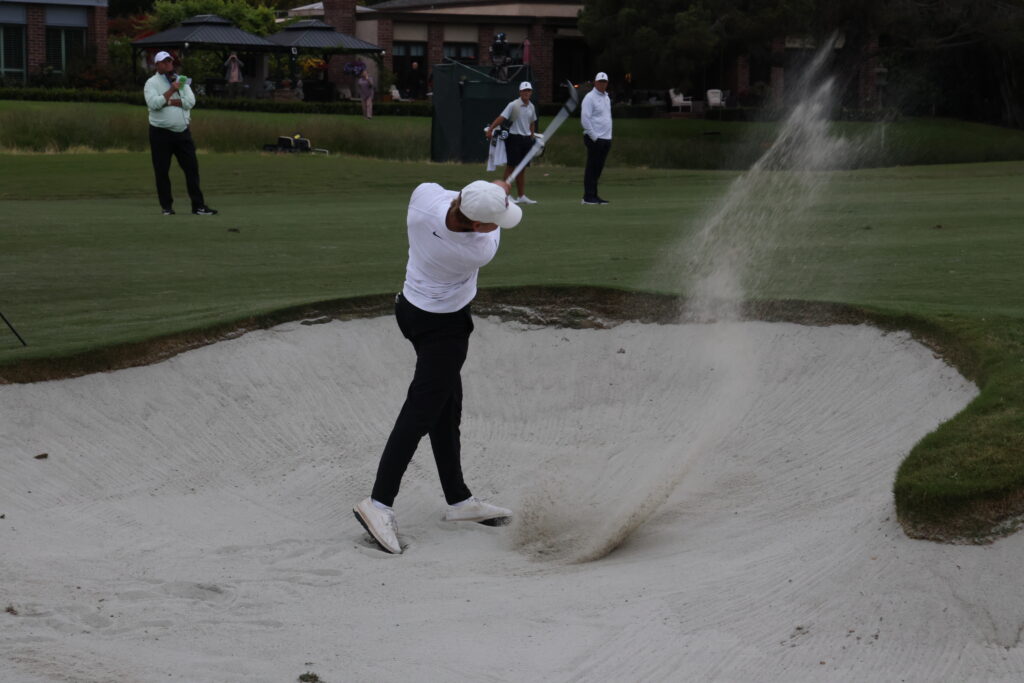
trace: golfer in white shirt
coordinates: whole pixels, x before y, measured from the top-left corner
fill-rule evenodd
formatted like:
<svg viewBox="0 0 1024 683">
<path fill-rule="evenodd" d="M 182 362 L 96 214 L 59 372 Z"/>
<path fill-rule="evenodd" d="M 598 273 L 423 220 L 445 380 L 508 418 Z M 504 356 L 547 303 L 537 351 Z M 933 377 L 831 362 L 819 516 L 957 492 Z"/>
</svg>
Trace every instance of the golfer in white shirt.
<svg viewBox="0 0 1024 683">
<path fill-rule="evenodd" d="M 537 113 L 531 99 L 533 90 L 531 82 L 523 81 L 519 87 L 519 98 L 509 102 L 501 113 L 488 128 L 486 135 L 488 139 L 492 138 L 494 129 L 506 121 L 510 121 L 509 136 L 505 142 L 507 162 L 503 177 L 505 181 L 533 146 L 536 133 Z M 511 201 L 528 205 L 538 203 L 525 195 L 525 167 L 515 179 L 518 196 Z"/>
<path fill-rule="evenodd" d="M 407 219 L 409 247 L 405 281 L 402 291 L 396 298 L 395 315 L 402 334 L 413 344 L 417 358 L 415 372 L 407 396 L 382 454 L 372 493 L 353 509 L 357 519 L 385 552 L 401 554 L 393 506 L 403 475 L 423 435 L 429 436 L 444 495 L 449 506 L 443 519 L 453 522 L 465 521 L 496 525 L 508 523 L 512 511 L 491 505 L 473 497 L 462 476 L 460 430 L 462 402 L 461 368 L 467 356 L 469 337 L 474 328 L 469 304 L 476 295 L 478 270 L 493 259 L 500 243 L 500 229 L 516 227 L 522 217 L 522 210 L 509 200 L 507 182 L 478 180 L 455 193 L 433 182 L 417 186 L 409 203 Z"/>
<path fill-rule="evenodd" d="M 600 205 L 610 203 L 598 195 L 598 181 L 602 173 L 606 159 L 611 147 L 612 131 L 611 100 L 607 93 L 608 77 L 605 72 L 598 72 L 595 77 L 593 89 L 584 97 L 581 108 L 581 121 L 587 153 L 587 159 L 584 178 L 583 204 Z"/>
</svg>

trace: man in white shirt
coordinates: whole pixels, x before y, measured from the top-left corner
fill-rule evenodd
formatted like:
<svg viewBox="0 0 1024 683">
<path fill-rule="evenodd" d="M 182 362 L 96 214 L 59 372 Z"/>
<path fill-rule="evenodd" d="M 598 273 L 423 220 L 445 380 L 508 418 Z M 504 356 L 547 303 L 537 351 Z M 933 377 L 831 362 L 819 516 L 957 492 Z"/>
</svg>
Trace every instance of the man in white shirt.
<svg viewBox="0 0 1024 683">
<path fill-rule="evenodd" d="M 506 121 L 510 121 L 509 135 L 505 143 L 507 161 L 503 179 L 507 180 L 509 176 L 533 146 L 536 133 L 537 114 L 531 99 L 533 89 L 531 82 L 523 81 L 519 87 L 519 98 L 510 102 L 488 128 L 486 135 L 488 139 L 492 138 L 494 130 Z M 538 203 L 525 195 L 525 167 L 516 178 L 518 198 L 512 198 L 513 203 L 532 204 Z"/>
<path fill-rule="evenodd" d="M 444 517 L 447 522 L 470 521 L 496 526 L 509 522 L 512 512 L 474 498 L 462 476 L 460 432 L 462 401 L 461 369 L 467 354 L 469 337 L 473 329 L 470 304 L 476 293 L 478 270 L 492 260 L 498 250 L 501 228 L 514 228 L 522 218 L 522 210 L 508 199 L 509 185 L 502 181 L 478 181 L 469 184 L 459 192 L 449 191 L 435 183 L 423 183 L 414 190 L 408 207 L 407 222 L 409 248 L 405 282 L 401 293 L 396 297 L 395 314 L 401 332 L 412 344 L 417 356 L 415 372 L 405 401 L 382 454 L 372 493 L 353 508 L 356 518 L 385 552 L 401 554 L 393 506 L 403 475 L 423 435 L 429 436 L 444 495 L 449 506 Z"/>
<path fill-rule="evenodd" d="M 598 72 L 594 80 L 594 87 L 583 99 L 581 110 L 581 118 L 587 155 L 587 159 L 584 178 L 584 192 L 582 204 L 591 205 L 609 204 L 599 196 L 597 186 L 611 145 L 612 133 L 611 100 L 607 93 L 608 77 L 605 72 Z"/>
</svg>

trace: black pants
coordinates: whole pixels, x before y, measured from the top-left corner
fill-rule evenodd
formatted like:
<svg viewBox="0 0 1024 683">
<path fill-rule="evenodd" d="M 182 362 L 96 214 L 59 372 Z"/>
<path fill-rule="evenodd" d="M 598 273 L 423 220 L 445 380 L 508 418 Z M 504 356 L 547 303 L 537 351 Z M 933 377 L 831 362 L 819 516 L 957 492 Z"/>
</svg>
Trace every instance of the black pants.
<svg viewBox="0 0 1024 683">
<path fill-rule="evenodd" d="M 598 182 L 603 170 L 611 145 L 611 139 L 592 140 L 585 134 L 583 138 L 587 151 L 587 159 L 584 178 L 584 200 L 595 200 L 599 197 L 597 188 Z"/>
<path fill-rule="evenodd" d="M 159 201 L 162 208 L 172 209 L 173 201 L 169 171 L 172 156 L 176 158 L 185 175 L 187 188 L 193 210 L 206 205 L 200 187 L 199 171 L 195 147 L 189 128 L 180 133 L 150 125 L 149 130 L 152 163 L 154 170 Z"/>
<path fill-rule="evenodd" d="M 430 313 L 415 307 L 399 295 L 396 301 L 395 314 L 401 332 L 413 345 L 417 358 L 415 372 L 404 403 L 382 454 L 372 495 L 375 500 L 390 506 L 397 495 L 402 477 L 420 441 L 425 434 L 429 436 L 444 495 L 449 504 L 459 502 L 471 496 L 462 476 L 460 429 L 462 405 L 461 368 L 465 360 L 473 324 L 469 305 L 454 313 Z"/>
</svg>

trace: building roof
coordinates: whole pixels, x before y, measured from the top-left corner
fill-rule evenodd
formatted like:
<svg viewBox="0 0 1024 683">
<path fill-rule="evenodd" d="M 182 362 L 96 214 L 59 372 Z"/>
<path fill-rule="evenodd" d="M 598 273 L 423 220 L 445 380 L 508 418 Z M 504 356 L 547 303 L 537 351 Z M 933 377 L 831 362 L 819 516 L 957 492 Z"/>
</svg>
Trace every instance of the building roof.
<svg viewBox="0 0 1024 683">
<path fill-rule="evenodd" d="M 347 34 L 336 31 L 333 27 L 318 19 L 300 21 L 284 27 L 282 31 L 268 36 L 269 41 L 282 46 L 315 49 L 340 49 L 353 52 L 380 52 L 382 48 Z"/>
<path fill-rule="evenodd" d="M 244 31 L 225 19 L 216 15 L 208 14 L 195 16 L 185 20 L 180 25 L 133 42 L 134 47 L 152 48 L 165 47 L 178 47 L 187 43 L 190 46 L 219 46 L 244 48 L 250 50 L 278 50 L 277 45 L 260 36 Z"/>
<path fill-rule="evenodd" d="M 511 1 L 513 0 L 388 0 L 373 5 L 368 9 L 388 11 L 423 10 L 430 10 L 461 6 L 466 7 L 478 6 L 482 9 L 492 5 L 525 4 L 531 4 L 528 0 L 524 4 L 523 0 Z M 565 4 L 582 6 L 582 0 L 543 0 L 543 4 L 554 4 L 558 5 Z"/>
</svg>

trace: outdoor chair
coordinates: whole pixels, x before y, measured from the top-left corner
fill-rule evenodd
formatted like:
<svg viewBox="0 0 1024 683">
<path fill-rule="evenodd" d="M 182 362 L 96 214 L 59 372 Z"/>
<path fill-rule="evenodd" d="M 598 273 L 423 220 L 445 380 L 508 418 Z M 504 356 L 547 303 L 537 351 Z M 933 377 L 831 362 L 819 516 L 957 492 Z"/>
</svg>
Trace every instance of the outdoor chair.
<svg viewBox="0 0 1024 683">
<path fill-rule="evenodd" d="M 669 90 L 671 102 L 671 107 L 680 112 L 685 108 L 692 112 L 693 108 L 693 101 L 692 96 L 686 96 L 674 89 Z"/>
<path fill-rule="evenodd" d="M 390 89 L 390 93 L 392 101 L 401 102 L 408 102 L 413 100 L 407 98 L 403 98 L 397 86 L 392 85 Z"/>
<path fill-rule="evenodd" d="M 724 108 L 725 105 L 722 90 L 718 89 L 709 89 L 707 92 L 707 104 L 708 108 Z"/>
</svg>

